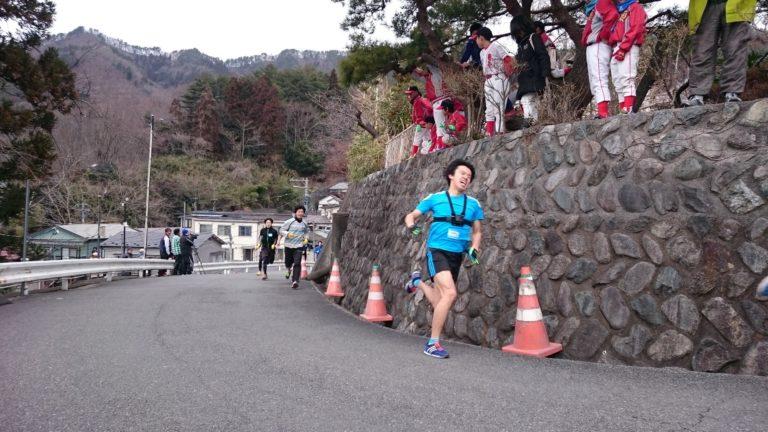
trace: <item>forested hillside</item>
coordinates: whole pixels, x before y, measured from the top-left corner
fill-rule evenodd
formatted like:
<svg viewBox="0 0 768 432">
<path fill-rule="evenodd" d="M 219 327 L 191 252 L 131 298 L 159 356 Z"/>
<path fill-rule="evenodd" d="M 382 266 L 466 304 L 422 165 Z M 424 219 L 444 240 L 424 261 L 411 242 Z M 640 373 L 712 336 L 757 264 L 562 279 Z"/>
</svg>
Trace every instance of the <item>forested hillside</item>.
<svg viewBox="0 0 768 432">
<path fill-rule="evenodd" d="M 68 106 L 57 113 L 55 126 L 51 123 L 51 149 L 44 154 L 43 168 L 18 178 L 31 178 L 33 189 L 31 230 L 50 224 L 123 220 L 123 209 L 130 225 L 143 225 L 150 114 L 156 115 L 150 200 L 150 225 L 176 224 L 183 209 L 234 209 L 287 208 L 300 201 L 300 192 L 289 184 L 290 177 L 312 176 L 314 186 L 341 180 L 346 176 L 346 147 L 354 122 L 335 119 L 321 107 L 327 98 L 345 99 L 335 82 L 334 68 L 344 53 L 285 50 L 276 56 L 260 55 L 224 61 L 192 49 L 165 54 L 160 49 L 134 46 L 95 31 L 79 28 L 68 34 L 43 38 L 41 45 L 71 70 L 75 95 Z M 0 223 L 0 247 L 19 247 L 23 205 L 16 188 L 12 198 L 12 208 Z"/>
</svg>

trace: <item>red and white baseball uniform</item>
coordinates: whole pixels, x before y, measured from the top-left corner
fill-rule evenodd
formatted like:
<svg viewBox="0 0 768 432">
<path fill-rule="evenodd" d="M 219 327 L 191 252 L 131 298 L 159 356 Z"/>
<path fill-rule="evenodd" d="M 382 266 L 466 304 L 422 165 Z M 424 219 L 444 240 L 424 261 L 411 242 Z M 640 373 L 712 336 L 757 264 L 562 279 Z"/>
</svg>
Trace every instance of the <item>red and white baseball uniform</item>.
<svg viewBox="0 0 768 432">
<path fill-rule="evenodd" d="M 612 46 L 612 56 L 610 64 L 611 78 L 619 98 L 622 102 L 621 109 L 626 112 L 631 112 L 636 94 L 636 80 L 640 49 L 643 43 L 646 32 L 646 25 L 647 15 L 642 5 L 635 1 L 628 6 L 626 10 L 621 11 L 617 21 L 611 30 L 609 42 Z"/>
<path fill-rule="evenodd" d="M 504 63 L 512 63 L 512 57 L 503 46 L 493 41 L 489 46 L 481 51 L 481 58 L 485 80 L 484 90 L 485 96 L 485 109 L 486 131 L 488 135 L 504 131 L 504 115 L 506 104 L 510 91 L 510 83 L 505 70 Z"/>
<path fill-rule="evenodd" d="M 581 43 L 586 49 L 588 73 L 592 95 L 597 103 L 610 101 L 610 92 L 608 82 L 612 51 L 609 42 L 611 28 L 618 18 L 618 13 L 612 0 L 598 0 L 588 15 L 587 21 L 583 31 Z"/>
</svg>

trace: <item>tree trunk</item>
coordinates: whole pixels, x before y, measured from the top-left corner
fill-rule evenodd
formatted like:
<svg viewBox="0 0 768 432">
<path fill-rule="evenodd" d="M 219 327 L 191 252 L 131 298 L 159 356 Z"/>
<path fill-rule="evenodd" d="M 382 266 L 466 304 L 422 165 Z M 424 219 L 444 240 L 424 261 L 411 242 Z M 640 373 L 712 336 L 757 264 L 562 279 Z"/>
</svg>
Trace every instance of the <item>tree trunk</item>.
<svg viewBox="0 0 768 432">
<path fill-rule="evenodd" d="M 445 53 L 443 43 L 435 32 L 431 23 L 430 22 L 428 12 L 428 7 L 432 5 L 434 1 L 432 0 L 414 0 L 417 7 L 416 19 L 418 28 L 424 36 L 427 42 L 430 53 L 433 57 L 443 61 L 449 61 L 450 59 L 447 53 Z"/>
<path fill-rule="evenodd" d="M 637 113 L 648 93 L 653 86 L 657 79 L 657 75 L 659 71 L 660 64 L 657 64 L 666 54 L 661 42 L 657 40 L 656 44 L 654 46 L 652 58 L 654 58 L 637 86 L 635 103 L 632 110 Z"/>
<path fill-rule="evenodd" d="M 245 138 L 246 130 L 244 126 L 241 129 L 241 158 L 244 158 L 245 156 Z"/>
<path fill-rule="evenodd" d="M 367 123 L 362 119 L 362 112 L 358 109 L 355 115 L 357 121 L 357 125 L 370 134 L 374 140 L 380 136 L 380 135 L 375 129 L 374 127 Z"/>
</svg>

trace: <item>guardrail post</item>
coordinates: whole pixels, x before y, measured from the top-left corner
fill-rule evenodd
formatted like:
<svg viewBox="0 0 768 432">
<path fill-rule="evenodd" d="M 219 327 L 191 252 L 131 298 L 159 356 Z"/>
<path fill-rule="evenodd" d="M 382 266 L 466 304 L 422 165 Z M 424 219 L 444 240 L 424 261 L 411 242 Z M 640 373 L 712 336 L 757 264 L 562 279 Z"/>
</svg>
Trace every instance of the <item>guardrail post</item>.
<svg viewBox="0 0 768 432">
<path fill-rule="evenodd" d="M 111 282 L 114 276 L 114 272 L 107 272 L 105 275 L 105 281 L 107 282 Z"/>
<path fill-rule="evenodd" d="M 68 290 L 69 286 L 69 282 L 68 278 L 62 278 L 61 281 L 61 290 Z"/>
</svg>

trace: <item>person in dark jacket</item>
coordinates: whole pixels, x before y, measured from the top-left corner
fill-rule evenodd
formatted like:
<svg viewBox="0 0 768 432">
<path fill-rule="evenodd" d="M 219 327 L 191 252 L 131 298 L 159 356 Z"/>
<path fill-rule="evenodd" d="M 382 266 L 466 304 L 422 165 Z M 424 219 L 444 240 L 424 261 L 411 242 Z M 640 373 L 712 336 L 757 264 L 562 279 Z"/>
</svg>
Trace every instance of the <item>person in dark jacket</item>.
<svg viewBox="0 0 768 432">
<path fill-rule="evenodd" d="M 470 25 L 469 31 L 470 35 L 467 40 L 464 50 L 459 61 L 462 67 L 467 68 L 471 67 L 478 68 L 482 67 L 480 55 L 481 48 L 477 45 L 476 39 L 478 30 L 483 27 L 482 24 L 476 22 Z"/>
<path fill-rule="evenodd" d="M 522 16 L 517 16 L 512 19 L 510 26 L 510 33 L 518 45 L 518 49 L 515 56 L 518 67 L 518 86 L 517 97 L 522 105 L 525 118 L 532 122 L 538 120 L 538 111 L 537 106 L 539 97 L 545 89 L 547 77 L 550 73 L 550 62 L 548 53 L 541 38 L 535 32 L 534 24 L 529 18 Z"/>
<path fill-rule="evenodd" d="M 158 245 L 160 254 L 160 258 L 164 260 L 173 259 L 174 257 L 171 250 L 171 228 L 165 228 L 163 237 L 161 239 Z M 167 275 L 167 270 L 163 269 L 158 271 L 158 277 Z"/>
<path fill-rule="evenodd" d="M 192 254 L 192 250 L 194 247 L 194 240 L 190 236 L 189 229 L 185 228 L 182 231 L 182 236 L 180 240 L 181 252 L 181 274 L 187 275 L 192 274 L 193 269 Z"/>
</svg>

